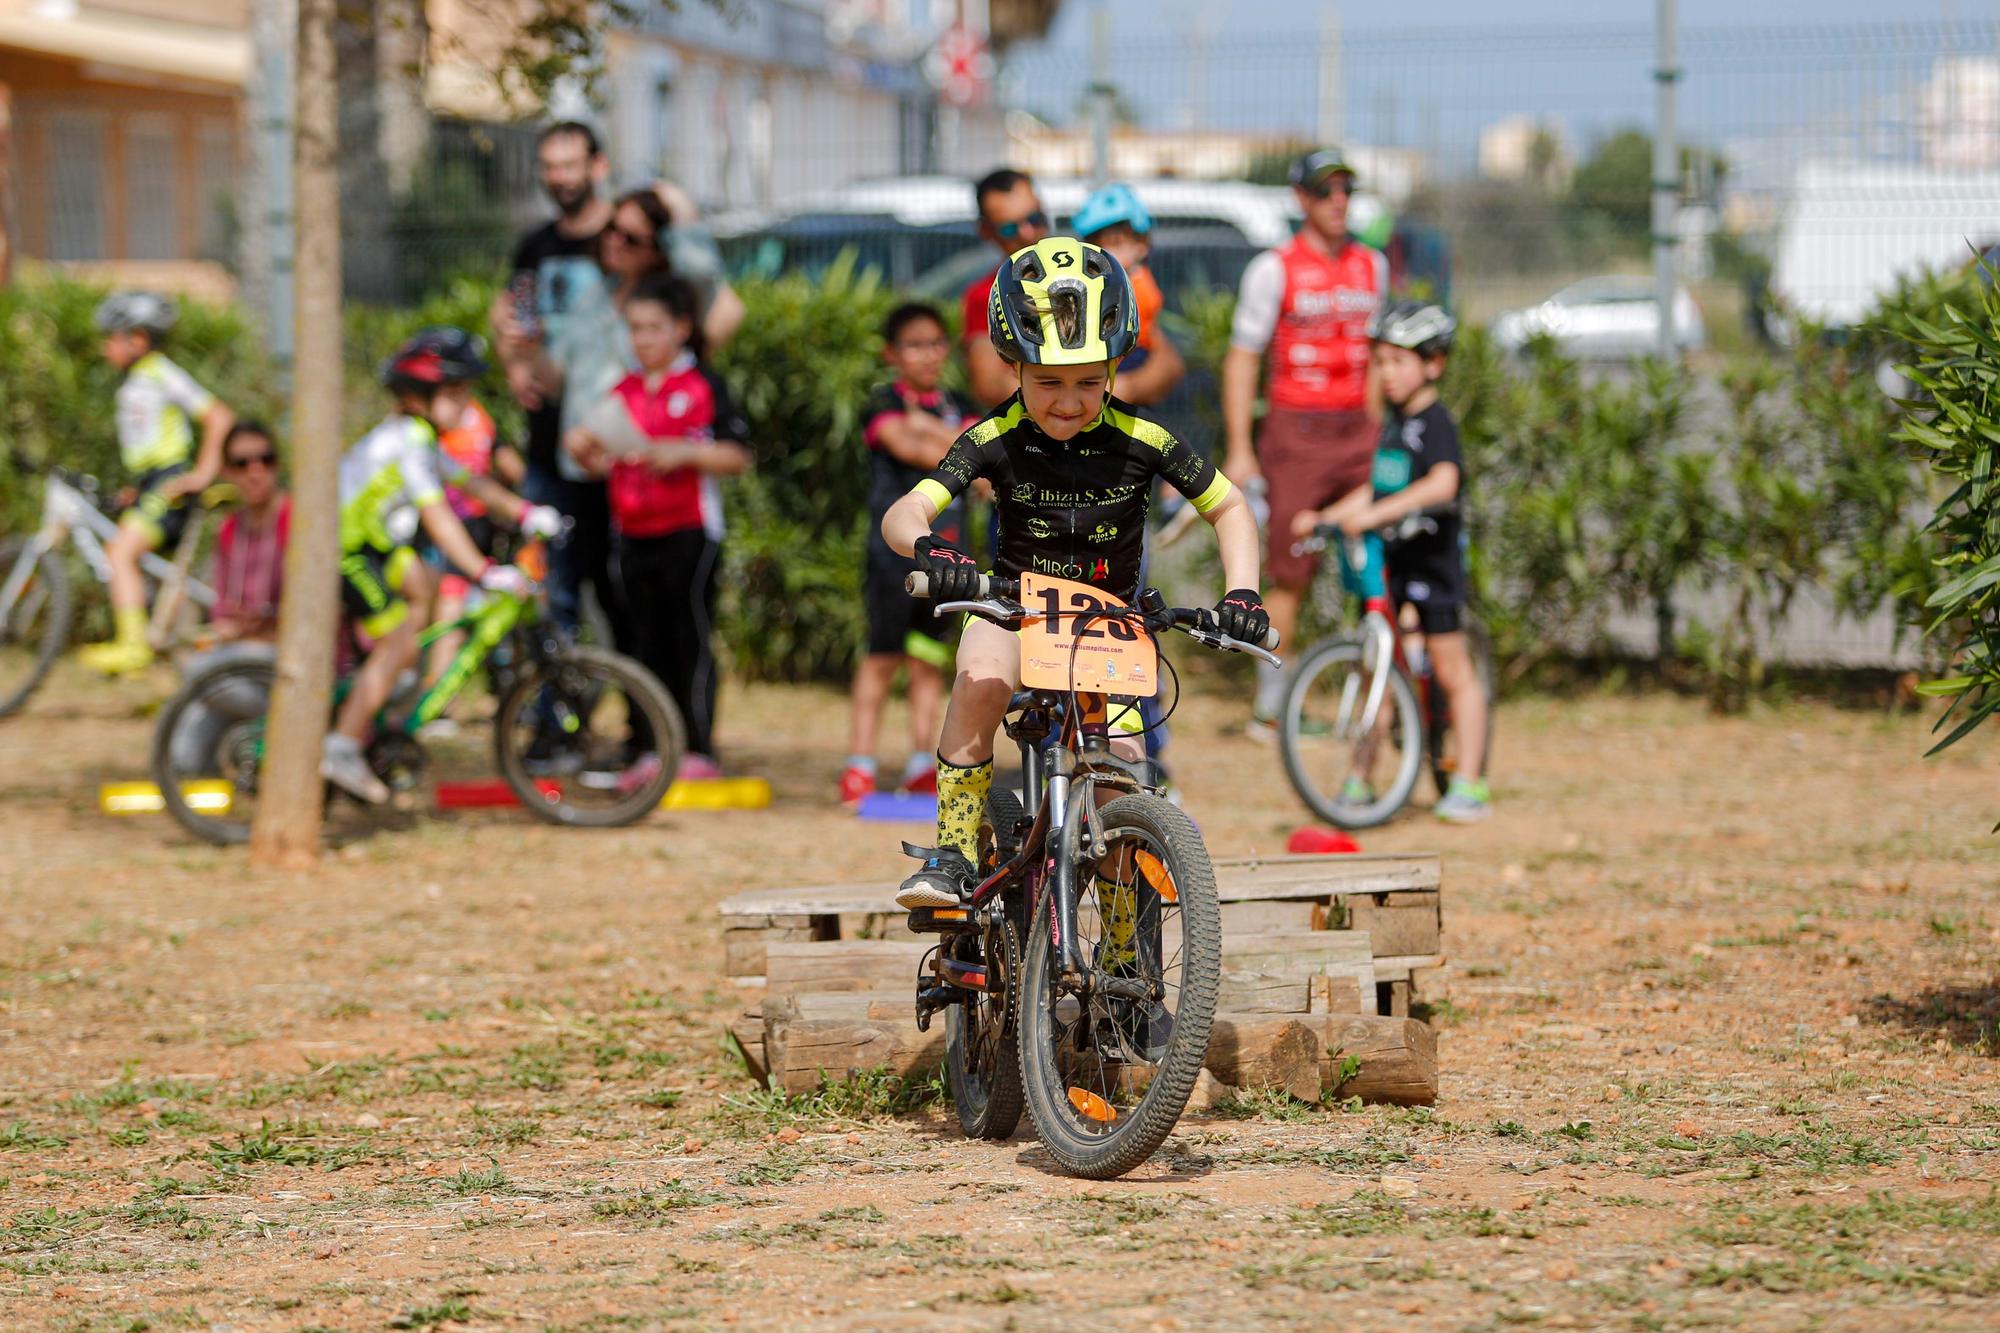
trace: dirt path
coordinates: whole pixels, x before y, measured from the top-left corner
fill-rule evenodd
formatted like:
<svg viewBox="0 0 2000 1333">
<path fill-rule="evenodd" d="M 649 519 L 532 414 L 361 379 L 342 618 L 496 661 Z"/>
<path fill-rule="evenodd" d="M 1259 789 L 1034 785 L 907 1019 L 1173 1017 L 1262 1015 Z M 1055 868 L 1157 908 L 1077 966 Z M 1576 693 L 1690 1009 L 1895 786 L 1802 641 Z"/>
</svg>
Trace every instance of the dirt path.
<svg viewBox="0 0 2000 1333">
<path fill-rule="evenodd" d="M 312 877 L 252 876 L 237 855 L 181 841 L 161 821 L 97 816 L 95 784 L 133 772 L 148 727 L 133 703 L 62 682 L 0 736 L 0 1322 L 14 1328 L 758 1327 L 1133 1326 L 1988 1328 L 2000 1290 L 2000 1001 L 1991 741 L 1926 763 L 1922 722 L 1800 704 L 1725 722 L 1669 698 L 1526 701 L 1501 714 L 1501 819 L 1469 831 L 1411 818 L 1365 841 L 1372 850 L 1441 848 L 1454 987 L 1440 1042 L 1444 1094 L 1434 1110 L 1335 1112 L 1262 1103 L 1189 1119 L 1136 1178 L 1094 1186 L 1056 1176 L 1032 1140 L 968 1145 L 940 1107 L 890 1115 L 881 1089 L 784 1106 L 750 1092 L 717 1040 L 742 995 L 722 978 L 713 900 L 740 887 L 899 874 L 894 829 L 861 829 L 827 804 L 839 760 L 841 700 L 823 691 L 763 690 L 728 701 L 727 752 L 778 785 L 777 811 L 669 816 L 608 836 L 560 834 L 507 814 L 425 819 L 348 844 Z M 1218 855 L 1277 849 L 1301 815 L 1270 750 L 1221 734 L 1227 710 L 1203 699 L 1178 720 L 1186 800 Z"/>
</svg>

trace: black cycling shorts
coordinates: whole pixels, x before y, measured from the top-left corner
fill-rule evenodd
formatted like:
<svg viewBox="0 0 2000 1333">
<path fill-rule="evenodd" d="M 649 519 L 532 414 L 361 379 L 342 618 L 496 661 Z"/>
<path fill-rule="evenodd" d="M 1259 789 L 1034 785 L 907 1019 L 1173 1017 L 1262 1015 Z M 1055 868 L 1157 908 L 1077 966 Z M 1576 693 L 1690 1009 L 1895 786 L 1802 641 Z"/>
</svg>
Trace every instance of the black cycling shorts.
<svg viewBox="0 0 2000 1333">
<path fill-rule="evenodd" d="M 339 564 L 342 583 L 343 610 L 370 639 L 379 639 L 393 630 L 407 618 L 410 608 L 401 591 L 402 582 L 411 567 L 419 561 L 416 552 L 408 546 L 399 546 L 387 552 L 368 545 L 355 551 L 342 553 Z"/>
<path fill-rule="evenodd" d="M 138 497 L 121 514 L 119 523 L 141 526 L 151 537 L 151 544 L 155 550 L 177 545 L 185 531 L 192 509 L 186 496 L 168 497 L 162 489 L 168 481 L 189 472 L 189 464 L 182 462 L 146 470 L 138 478 L 135 485 Z"/>
<path fill-rule="evenodd" d="M 1389 593 L 1395 605 L 1415 608 L 1420 627 L 1426 635 L 1451 633 L 1463 629 L 1463 610 L 1466 600 L 1466 583 L 1462 557 L 1456 549 L 1426 549 L 1422 543 L 1409 543 L 1387 552 Z"/>
<path fill-rule="evenodd" d="M 933 600 L 913 598 L 904 589 L 904 579 L 917 568 L 913 559 L 897 556 L 880 536 L 880 513 L 872 516 L 863 591 L 867 622 L 866 650 L 869 655 L 904 654 L 946 670 L 951 664 L 950 638 L 953 621 L 933 616 Z M 963 538 L 956 505 L 933 521 L 932 531 L 939 539 L 960 545 Z"/>
</svg>

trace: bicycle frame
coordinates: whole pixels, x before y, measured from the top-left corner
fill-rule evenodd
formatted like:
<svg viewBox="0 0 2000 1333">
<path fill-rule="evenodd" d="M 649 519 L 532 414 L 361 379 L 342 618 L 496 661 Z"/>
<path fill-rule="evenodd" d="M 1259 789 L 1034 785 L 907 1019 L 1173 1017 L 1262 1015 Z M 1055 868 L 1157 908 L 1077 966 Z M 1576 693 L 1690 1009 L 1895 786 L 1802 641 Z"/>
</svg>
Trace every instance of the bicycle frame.
<svg viewBox="0 0 2000 1333">
<path fill-rule="evenodd" d="M 468 637 L 437 680 L 420 695 L 416 704 L 396 729 L 410 736 L 440 716 L 497 647 L 528 616 L 530 600 L 500 595 L 455 620 L 429 627 L 419 635 L 419 661 L 423 650 L 456 631 L 465 630 Z"/>
<path fill-rule="evenodd" d="M 0 618 L 12 611 L 37 560 L 60 547 L 66 539 L 75 547 L 99 583 L 108 584 L 112 573 L 104 545 L 117 537 L 118 525 L 98 509 L 87 494 L 57 473 L 46 478 L 41 526 L 0 587 Z M 153 551 L 141 555 L 141 570 L 159 582 L 160 594 L 156 597 L 151 629 L 157 641 L 178 609 L 178 600 L 183 596 L 204 608 L 212 608 L 216 600 L 214 590 L 188 573 L 199 534 L 191 523 L 171 562 Z"/>
<path fill-rule="evenodd" d="M 1338 716 L 1342 725 L 1335 730 L 1337 740 L 1352 742 L 1372 733 L 1379 719 L 1382 702 L 1387 692 L 1389 669 L 1411 675 L 1404 645 L 1404 637 L 1393 601 L 1385 594 L 1364 596 L 1359 635 L 1363 642 L 1363 666 L 1368 679 L 1368 693 L 1359 726 L 1349 729 L 1345 724 L 1353 715 L 1354 696 L 1359 687 L 1358 677 L 1349 677 L 1344 683 Z M 1349 537 L 1342 541 L 1343 560 L 1358 574 L 1365 566 L 1366 559 L 1360 538 Z M 1416 690 L 1422 724 L 1428 730 L 1431 724 L 1428 682 L 1418 682 L 1422 687 Z"/>
</svg>

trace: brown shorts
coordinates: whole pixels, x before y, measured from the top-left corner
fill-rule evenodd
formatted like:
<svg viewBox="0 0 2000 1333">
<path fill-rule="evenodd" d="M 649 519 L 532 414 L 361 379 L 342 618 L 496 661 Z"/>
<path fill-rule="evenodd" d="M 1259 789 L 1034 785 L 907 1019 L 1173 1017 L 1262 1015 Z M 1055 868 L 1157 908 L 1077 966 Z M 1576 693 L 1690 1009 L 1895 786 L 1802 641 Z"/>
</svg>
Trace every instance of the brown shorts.
<svg viewBox="0 0 2000 1333">
<path fill-rule="evenodd" d="M 1259 465 L 1266 482 L 1269 507 L 1267 582 L 1296 590 L 1309 584 L 1317 565 L 1316 556 L 1291 554 L 1293 517 L 1301 510 L 1324 507 L 1369 482 L 1378 426 L 1364 411 L 1306 412 L 1274 408 L 1262 422 L 1257 442 Z"/>
</svg>

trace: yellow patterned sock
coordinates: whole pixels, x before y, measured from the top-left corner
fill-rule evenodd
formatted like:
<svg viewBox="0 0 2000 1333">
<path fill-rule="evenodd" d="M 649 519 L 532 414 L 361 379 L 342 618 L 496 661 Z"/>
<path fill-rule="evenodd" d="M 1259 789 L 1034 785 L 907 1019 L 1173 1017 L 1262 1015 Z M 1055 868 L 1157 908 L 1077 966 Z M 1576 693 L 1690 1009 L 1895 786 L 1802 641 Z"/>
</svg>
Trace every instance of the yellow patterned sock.
<svg viewBox="0 0 2000 1333">
<path fill-rule="evenodd" d="M 1138 959 L 1134 942 L 1138 926 L 1136 889 L 1131 885 L 1117 883 L 1100 873 L 1096 878 L 1096 889 L 1100 911 L 1103 917 L 1103 941 L 1098 950 L 1097 965 L 1106 969 L 1134 965 Z"/>
<path fill-rule="evenodd" d="M 977 864 L 977 832 L 993 782 L 994 768 L 992 760 L 970 767 L 960 767 L 949 763 L 940 757 L 937 766 L 938 801 L 937 844 L 939 848 L 953 847 L 962 852 L 972 864 Z"/>
<path fill-rule="evenodd" d="M 115 641 L 123 646 L 144 647 L 148 644 L 149 616 L 144 607 L 119 608 L 115 613 Z"/>
</svg>

